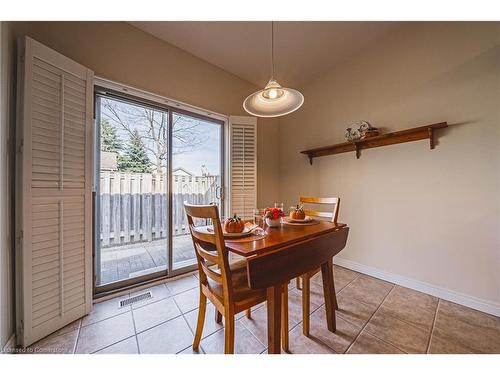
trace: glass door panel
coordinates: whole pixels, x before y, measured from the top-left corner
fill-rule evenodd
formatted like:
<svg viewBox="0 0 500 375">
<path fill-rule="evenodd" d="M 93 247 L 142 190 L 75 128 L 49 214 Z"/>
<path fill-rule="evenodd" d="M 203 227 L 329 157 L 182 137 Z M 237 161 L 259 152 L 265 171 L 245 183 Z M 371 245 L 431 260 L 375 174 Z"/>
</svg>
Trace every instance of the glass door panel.
<svg viewBox="0 0 500 375">
<path fill-rule="evenodd" d="M 167 110 L 155 108 L 131 101 L 127 101 L 103 95 L 96 98 L 96 118 L 100 129 L 97 155 L 101 162 L 96 167 L 99 184 L 96 197 L 96 290 L 104 286 L 108 289 L 128 285 L 157 276 L 166 275 L 168 267 L 168 203 L 168 144 L 169 118 Z"/>
<path fill-rule="evenodd" d="M 172 168 L 171 177 L 172 219 L 171 224 L 173 269 L 178 269 L 193 265 L 196 261 L 195 253 L 187 224 L 187 221 L 183 206 L 184 201 L 194 204 L 205 204 L 216 203 L 222 212 L 222 200 L 223 162 L 222 157 L 223 127 L 221 123 L 211 120 L 173 112 L 172 117 Z"/>
</svg>

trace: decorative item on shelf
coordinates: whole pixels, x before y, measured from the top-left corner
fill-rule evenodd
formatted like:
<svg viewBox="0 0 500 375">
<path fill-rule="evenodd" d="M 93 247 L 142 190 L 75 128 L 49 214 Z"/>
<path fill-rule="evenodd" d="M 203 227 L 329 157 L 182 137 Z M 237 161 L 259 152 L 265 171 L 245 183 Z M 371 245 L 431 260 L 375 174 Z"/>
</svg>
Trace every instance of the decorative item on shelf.
<svg viewBox="0 0 500 375">
<path fill-rule="evenodd" d="M 345 137 L 347 141 L 354 141 L 367 138 L 372 137 L 379 135 L 379 132 L 377 128 L 371 126 L 369 122 L 362 120 L 360 120 L 353 123 L 350 127 L 346 129 Z"/>
<path fill-rule="evenodd" d="M 360 135 L 358 130 L 350 127 L 346 129 L 345 137 L 347 141 L 354 141 L 360 139 Z"/>
<path fill-rule="evenodd" d="M 306 216 L 304 210 L 303 211 L 303 206 L 298 204 L 296 207 L 291 207 L 290 214 L 289 213 L 290 219 L 297 220 L 304 220 Z"/>
<path fill-rule="evenodd" d="M 277 227 L 281 225 L 281 219 L 284 215 L 283 209 L 276 207 L 273 208 L 266 208 L 265 213 L 265 219 L 267 226 L 272 227 Z"/>
<path fill-rule="evenodd" d="M 226 219 L 224 223 L 224 232 L 229 233 L 242 233 L 245 227 L 245 222 L 235 214 L 233 214 L 235 215 L 231 218 Z"/>
<path fill-rule="evenodd" d="M 360 121 L 361 123 L 358 130 L 362 139 L 370 138 L 371 137 L 378 136 L 379 134 L 379 130 L 371 125 L 369 122 L 365 121 Z"/>
<path fill-rule="evenodd" d="M 379 135 L 379 130 L 375 128 L 373 128 L 368 130 L 361 135 L 361 139 L 365 139 L 377 136 Z"/>
</svg>

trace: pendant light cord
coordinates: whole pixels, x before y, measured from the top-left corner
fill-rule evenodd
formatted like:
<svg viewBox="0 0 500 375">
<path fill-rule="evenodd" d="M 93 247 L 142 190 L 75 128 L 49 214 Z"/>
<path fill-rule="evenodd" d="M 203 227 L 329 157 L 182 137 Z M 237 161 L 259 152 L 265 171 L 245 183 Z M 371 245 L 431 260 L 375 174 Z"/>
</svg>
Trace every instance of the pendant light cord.
<svg viewBox="0 0 500 375">
<path fill-rule="evenodd" d="M 271 41 L 271 79 L 274 80 L 274 21 L 271 21 L 271 32 L 272 36 Z"/>
</svg>

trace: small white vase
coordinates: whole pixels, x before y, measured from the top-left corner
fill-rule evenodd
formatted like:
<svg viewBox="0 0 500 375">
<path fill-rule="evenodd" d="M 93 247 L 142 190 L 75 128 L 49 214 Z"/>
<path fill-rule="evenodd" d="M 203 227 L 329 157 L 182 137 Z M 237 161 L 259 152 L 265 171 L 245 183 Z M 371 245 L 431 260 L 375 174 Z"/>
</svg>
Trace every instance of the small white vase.
<svg viewBox="0 0 500 375">
<path fill-rule="evenodd" d="M 270 227 L 279 227 L 281 224 L 281 218 L 277 219 L 274 219 L 266 218 L 266 224 Z"/>
</svg>

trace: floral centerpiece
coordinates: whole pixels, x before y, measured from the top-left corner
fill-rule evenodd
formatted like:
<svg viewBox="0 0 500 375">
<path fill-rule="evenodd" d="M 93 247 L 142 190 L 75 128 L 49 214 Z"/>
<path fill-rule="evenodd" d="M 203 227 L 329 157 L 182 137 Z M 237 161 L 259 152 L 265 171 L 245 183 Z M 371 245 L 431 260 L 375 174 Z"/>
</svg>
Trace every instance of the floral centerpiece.
<svg viewBox="0 0 500 375">
<path fill-rule="evenodd" d="M 266 208 L 264 217 L 265 217 L 266 224 L 270 227 L 276 227 L 280 226 L 281 222 L 281 218 L 285 215 L 282 209 L 278 207 L 274 207 L 276 208 Z"/>
</svg>

